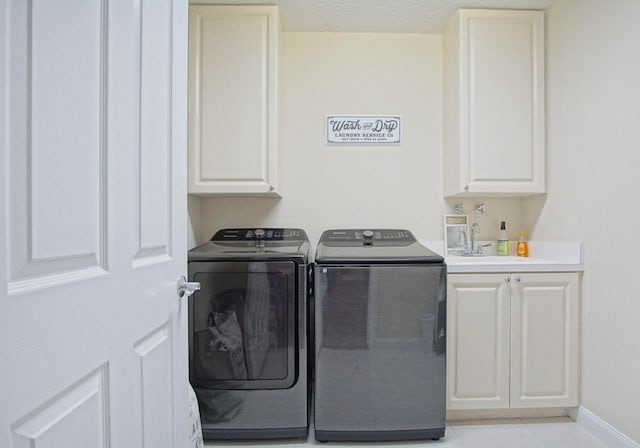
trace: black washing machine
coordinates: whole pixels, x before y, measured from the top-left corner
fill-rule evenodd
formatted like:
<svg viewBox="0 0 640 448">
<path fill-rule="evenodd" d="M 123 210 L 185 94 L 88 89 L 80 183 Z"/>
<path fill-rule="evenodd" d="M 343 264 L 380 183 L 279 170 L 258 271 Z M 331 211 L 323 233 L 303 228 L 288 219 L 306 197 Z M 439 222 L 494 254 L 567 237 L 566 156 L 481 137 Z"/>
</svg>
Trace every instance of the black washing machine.
<svg viewBox="0 0 640 448">
<path fill-rule="evenodd" d="M 315 437 L 320 441 L 388 441 L 436 439 L 445 435 L 446 372 L 445 367 L 446 285 L 446 266 L 443 258 L 419 244 L 409 231 L 401 229 L 344 230 L 327 230 L 321 236 L 316 252 L 314 281 L 315 311 Z"/>
<path fill-rule="evenodd" d="M 309 261 L 310 245 L 306 233 L 300 229 L 226 229 L 218 231 L 208 242 L 191 250 L 188 255 L 189 280 L 199 282 L 202 288 L 189 298 L 189 345 L 190 381 L 196 393 L 200 409 L 204 440 L 223 440 L 304 438 L 308 435 L 309 405 L 308 354 L 307 350 L 309 279 L 311 268 Z"/>
</svg>

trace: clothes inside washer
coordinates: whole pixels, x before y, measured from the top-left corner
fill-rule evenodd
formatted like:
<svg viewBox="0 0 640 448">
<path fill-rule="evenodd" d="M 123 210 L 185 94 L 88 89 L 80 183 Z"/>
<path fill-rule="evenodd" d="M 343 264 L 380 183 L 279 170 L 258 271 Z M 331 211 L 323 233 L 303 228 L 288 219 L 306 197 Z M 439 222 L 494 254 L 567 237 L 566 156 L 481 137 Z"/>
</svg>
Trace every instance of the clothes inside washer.
<svg viewBox="0 0 640 448">
<path fill-rule="evenodd" d="M 270 328 L 270 324 L 274 317 L 271 302 L 270 286 L 265 263 L 259 262 L 253 262 L 249 264 L 249 274 L 247 282 L 247 294 L 244 306 L 244 323 L 243 327 L 245 340 L 247 366 L 249 371 L 249 378 L 259 378 L 268 350 L 277 344 L 277 334 L 273 334 Z"/>
<path fill-rule="evenodd" d="M 208 328 L 211 333 L 207 354 L 211 354 L 214 352 L 228 352 L 228 358 L 232 373 L 232 377 L 236 379 L 248 379 L 247 370 L 244 351 L 242 334 L 235 311 L 210 313 L 209 317 L 212 324 Z"/>
</svg>

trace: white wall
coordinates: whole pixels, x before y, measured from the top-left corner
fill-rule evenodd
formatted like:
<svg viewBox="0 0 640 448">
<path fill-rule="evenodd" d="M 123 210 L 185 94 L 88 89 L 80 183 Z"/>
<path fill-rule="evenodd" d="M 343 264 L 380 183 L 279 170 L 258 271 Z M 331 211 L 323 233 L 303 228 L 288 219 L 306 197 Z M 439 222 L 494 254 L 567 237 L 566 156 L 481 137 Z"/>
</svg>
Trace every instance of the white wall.
<svg viewBox="0 0 640 448">
<path fill-rule="evenodd" d="M 451 213 L 454 202 L 443 200 L 442 156 L 442 36 L 418 34 L 310 33 L 283 33 L 281 121 L 280 125 L 281 189 L 282 199 L 246 197 L 202 198 L 201 222 L 196 225 L 199 242 L 207 240 L 218 228 L 240 226 L 298 226 L 306 229 L 314 246 L 323 229 L 343 227 L 407 227 L 423 240 L 439 240 L 443 239 L 442 214 Z M 398 114 L 402 115 L 403 139 L 401 146 L 325 146 L 324 141 L 324 123 L 326 114 Z M 521 202 L 517 199 L 486 199 L 488 213 L 484 216 L 473 215 L 474 200 L 464 201 L 467 212 L 483 227 L 479 239 L 497 239 L 499 220 L 507 220 L 511 235 L 515 239 L 521 226 Z"/>
<path fill-rule="evenodd" d="M 527 206 L 535 212 L 540 211 L 533 238 L 554 240 L 585 240 L 585 269 L 583 287 L 583 332 L 582 405 L 636 441 L 640 442 L 640 300 L 638 277 L 640 272 L 640 210 L 637 206 L 640 177 L 640 19 L 640 2 L 636 0 L 560 0 L 547 13 L 547 124 L 548 196 L 545 202 L 533 201 Z"/>
</svg>

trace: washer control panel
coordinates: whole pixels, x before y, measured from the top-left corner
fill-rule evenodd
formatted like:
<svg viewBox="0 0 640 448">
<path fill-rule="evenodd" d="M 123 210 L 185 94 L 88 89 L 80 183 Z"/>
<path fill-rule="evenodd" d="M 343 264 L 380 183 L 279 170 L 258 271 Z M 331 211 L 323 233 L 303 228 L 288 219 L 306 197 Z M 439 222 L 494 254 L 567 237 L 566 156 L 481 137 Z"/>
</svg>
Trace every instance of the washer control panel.
<svg viewBox="0 0 640 448">
<path fill-rule="evenodd" d="M 241 242 L 262 240 L 265 241 L 302 241 L 308 239 L 305 231 L 301 229 L 265 228 L 236 228 L 232 229 L 223 229 L 218 231 L 211 239 L 211 241 L 234 241 Z"/>
<path fill-rule="evenodd" d="M 324 232 L 320 241 L 331 242 L 357 242 L 376 241 L 408 243 L 415 242 L 415 238 L 410 231 L 402 229 L 341 229 L 337 230 L 332 230 Z"/>
</svg>

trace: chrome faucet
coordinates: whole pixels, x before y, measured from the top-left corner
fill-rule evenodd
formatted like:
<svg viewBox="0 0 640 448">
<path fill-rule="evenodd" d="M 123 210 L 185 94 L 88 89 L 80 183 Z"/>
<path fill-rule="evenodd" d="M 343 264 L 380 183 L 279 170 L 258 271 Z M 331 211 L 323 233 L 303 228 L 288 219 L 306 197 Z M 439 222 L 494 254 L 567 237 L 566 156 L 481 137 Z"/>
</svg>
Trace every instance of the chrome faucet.
<svg viewBox="0 0 640 448">
<path fill-rule="evenodd" d="M 480 232 L 480 227 L 478 223 L 473 223 L 471 227 L 470 244 L 470 252 L 472 255 L 477 253 L 476 252 L 475 246 L 476 234 Z"/>
<path fill-rule="evenodd" d="M 480 227 L 478 223 L 473 223 L 471 227 L 470 244 L 470 251 L 462 254 L 469 256 L 480 256 L 484 255 L 483 252 L 483 248 L 493 245 L 491 242 L 480 246 L 476 248 L 476 236 L 480 231 Z"/>
</svg>

